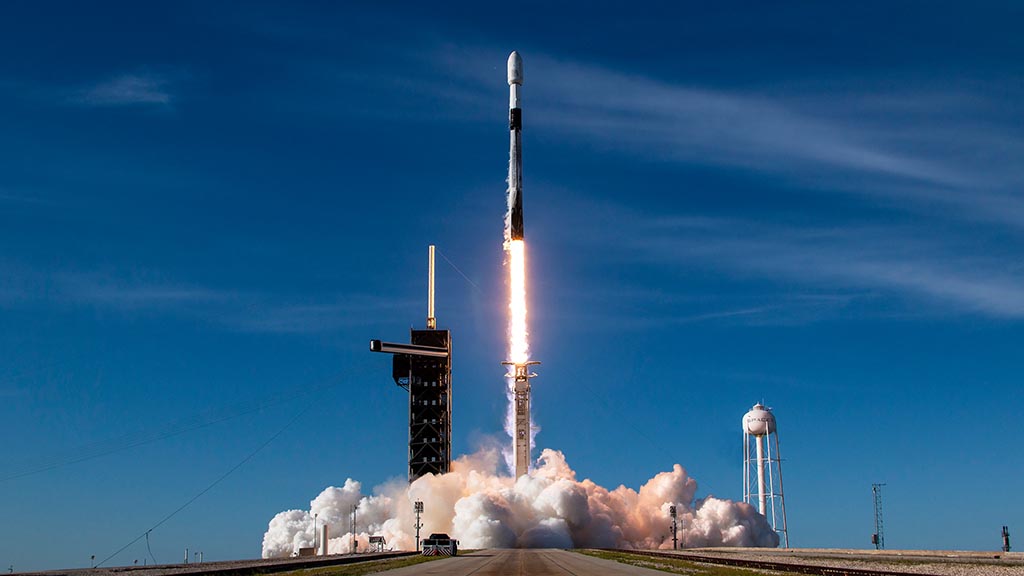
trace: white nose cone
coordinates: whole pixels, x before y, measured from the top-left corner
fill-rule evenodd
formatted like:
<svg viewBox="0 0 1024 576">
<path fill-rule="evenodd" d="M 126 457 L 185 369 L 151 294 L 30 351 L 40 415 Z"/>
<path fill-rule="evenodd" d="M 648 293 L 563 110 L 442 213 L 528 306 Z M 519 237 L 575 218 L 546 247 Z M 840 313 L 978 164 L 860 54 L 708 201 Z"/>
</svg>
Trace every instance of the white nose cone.
<svg viewBox="0 0 1024 576">
<path fill-rule="evenodd" d="M 517 51 L 513 51 L 508 58 L 507 69 L 508 83 L 510 85 L 514 84 L 519 85 L 523 85 L 523 66 L 522 59 Z"/>
</svg>

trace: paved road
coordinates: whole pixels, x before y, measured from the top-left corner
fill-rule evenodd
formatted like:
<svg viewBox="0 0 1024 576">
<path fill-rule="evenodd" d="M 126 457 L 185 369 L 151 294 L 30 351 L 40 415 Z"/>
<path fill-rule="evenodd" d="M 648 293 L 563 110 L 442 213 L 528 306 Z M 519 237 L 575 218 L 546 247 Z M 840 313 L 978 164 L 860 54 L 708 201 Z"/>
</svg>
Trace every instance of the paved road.
<svg viewBox="0 0 1024 576">
<path fill-rule="evenodd" d="M 664 572 L 630 566 L 577 553 L 555 549 L 498 549 L 488 550 L 378 573 L 379 575 L 398 576 L 444 575 L 449 576 L 502 576 L 506 575 L 523 576 L 580 575 L 595 576 L 665 576 Z"/>
</svg>

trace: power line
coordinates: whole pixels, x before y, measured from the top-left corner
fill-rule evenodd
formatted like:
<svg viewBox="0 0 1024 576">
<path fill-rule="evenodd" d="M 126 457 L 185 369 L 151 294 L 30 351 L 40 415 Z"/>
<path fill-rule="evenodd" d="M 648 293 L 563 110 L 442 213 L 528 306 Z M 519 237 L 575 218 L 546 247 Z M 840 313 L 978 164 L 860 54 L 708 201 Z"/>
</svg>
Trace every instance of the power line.
<svg viewBox="0 0 1024 576">
<path fill-rule="evenodd" d="M 165 523 L 220 483 L 254 457 L 295 423 L 311 408 L 317 403 L 312 403 L 305 407 L 272 436 L 225 473 L 201 491 L 140 535 L 98 563 L 93 567 L 99 567 L 122 552 L 129 547 L 145 537 L 148 545 L 148 534 Z"/>
<path fill-rule="evenodd" d="M 446 262 L 458 273 L 478 292 L 483 293 L 482 289 L 474 282 L 460 269 L 442 252 L 440 250 L 436 250 Z"/>
</svg>

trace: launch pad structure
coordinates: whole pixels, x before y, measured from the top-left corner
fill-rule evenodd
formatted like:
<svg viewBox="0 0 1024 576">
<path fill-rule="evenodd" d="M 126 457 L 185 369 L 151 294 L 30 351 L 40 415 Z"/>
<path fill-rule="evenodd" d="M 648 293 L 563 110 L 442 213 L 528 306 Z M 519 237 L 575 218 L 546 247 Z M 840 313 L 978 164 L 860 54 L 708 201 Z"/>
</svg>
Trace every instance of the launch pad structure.
<svg viewBox="0 0 1024 576">
<path fill-rule="evenodd" d="M 451 458 L 451 416 L 452 412 L 451 375 L 451 334 L 449 330 L 437 329 L 434 313 L 434 259 L 435 247 L 431 244 L 429 252 L 427 329 L 410 329 L 410 344 L 391 343 L 374 340 L 370 342 L 370 351 L 393 354 L 392 377 L 395 383 L 408 391 L 409 414 L 408 479 L 410 483 L 427 473 L 442 474 L 450 472 Z"/>
<path fill-rule="evenodd" d="M 513 380 L 515 420 L 514 425 L 514 448 L 515 478 L 528 474 L 531 459 L 530 379 L 538 375 L 530 372 L 530 365 L 540 365 L 540 361 L 529 361 L 519 364 L 506 360 L 503 365 L 513 366 L 513 372 L 507 376 Z"/>
</svg>

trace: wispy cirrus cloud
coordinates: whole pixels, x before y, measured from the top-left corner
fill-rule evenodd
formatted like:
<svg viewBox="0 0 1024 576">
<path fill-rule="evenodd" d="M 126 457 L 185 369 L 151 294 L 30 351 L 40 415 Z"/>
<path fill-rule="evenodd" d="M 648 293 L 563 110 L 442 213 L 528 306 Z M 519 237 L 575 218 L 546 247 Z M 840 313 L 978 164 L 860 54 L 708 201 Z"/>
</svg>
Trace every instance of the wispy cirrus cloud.
<svg viewBox="0 0 1024 576">
<path fill-rule="evenodd" d="M 223 323 L 233 329 L 244 332 L 287 334 L 308 334 L 325 333 L 355 326 L 371 325 L 384 317 L 397 316 L 397 311 L 412 307 L 413 303 L 364 294 L 351 294 L 343 296 L 299 303 L 268 302 L 266 298 L 261 298 L 247 305 L 242 313 L 231 313 L 222 319 Z"/>
<path fill-rule="evenodd" d="M 530 56 L 528 104 L 534 123 L 600 150 L 622 152 L 647 160 L 747 170 L 827 194 L 839 192 L 854 195 L 876 204 L 930 211 L 943 206 L 947 217 L 990 221 L 1024 230 L 1024 171 L 1017 160 L 1024 152 L 1024 137 L 1014 128 L 1024 122 L 1017 107 L 1000 107 L 984 96 L 951 88 L 887 82 L 885 87 L 871 87 L 857 80 L 802 85 L 781 91 L 778 87 L 725 89 L 647 77 L 540 55 Z M 436 59 L 450 76 L 473 80 L 443 86 L 456 103 L 476 102 L 494 95 L 473 86 L 493 84 L 493 66 L 442 52 Z"/>
<path fill-rule="evenodd" d="M 40 305 L 73 309 L 87 307 L 133 316 L 159 317 L 164 314 L 210 324 L 226 330 L 247 333 L 290 334 L 321 334 L 374 323 L 383 318 L 389 318 L 415 306 L 414 302 L 363 293 L 312 295 L 303 298 L 244 290 L 213 288 L 175 281 L 158 274 L 120 274 L 116 272 L 42 272 L 0 261 L 0 307 L 13 308 Z"/>
<path fill-rule="evenodd" d="M 1008 319 L 1024 319 L 1024 266 L 1008 264 L 1007 257 L 964 248 L 956 243 L 931 240 L 914 228 L 851 227 L 837 228 L 796 228 L 744 220 L 652 217 L 635 220 L 619 218 L 621 235 L 615 235 L 615 249 L 625 251 L 629 257 L 667 267 L 714 269 L 735 278 L 751 279 L 795 287 L 790 289 L 865 290 L 904 300 L 907 308 L 932 314 L 969 313 Z"/>
<path fill-rule="evenodd" d="M 16 192 L 0 187 L 0 204 L 27 206 L 40 205 L 47 205 L 51 203 L 47 200 L 40 196 L 20 192 Z"/>
<path fill-rule="evenodd" d="M 869 137 L 789 107 L 783 102 L 761 96 L 730 93 L 708 89 L 674 85 L 597 69 L 554 63 L 557 68 L 550 76 L 558 82 L 548 85 L 541 83 L 537 114 L 542 115 L 543 121 L 564 130 L 662 158 L 692 162 L 740 166 L 785 173 L 797 165 L 807 170 L 817 166 L 871 173 L 944 185 L 965 183 L 968 178 L 948 167 L 872 145 Z"/>
<path fill-rule="evenodd" d="M 159 314 L 172 312 L 215 324 L 230 330 L 249 333 L 290 334 L 315 334 L 331 332 L 354 326 L 371 324 L 380 318 L 402 308 L 403 303 L 392 299 L 357 293 L 332 296 L 308 297 L 297 303 L 295 299 L 250 291 L 223 290 L 158 280 L 123 278 L 109 275 L 78 274 L 60 276 L 56 297 L 67 303 L 102 307 L 127 313 Z"/>
<path fill-rule="evenodd" d="M 77 90 L 71 97 L 71 101 L 81 105 L 103 107 L 143 105 L 169 105 L 172 101 L 173 97 L 169 89 L 169 79 L 161 75 L 149 73 L 140 74 L 122 74 L 93 84 Z"/>
<path fill-rule="evenodd" d="M 744 171 L 803 193 L 848 196 L 872 208 L 852 218 L 814 213 L 815 208 L 780 204 L 776 213 L 802 216 L 772 221 L 745 214 L 732 219 L 704 216 L 690 209 L 668 214 L 644 211 L 644 197 L 661 198 L 677 193 L 671 185 L 647 192 L 629 190 L 636 203 L 599 205 L 589 201 L 565 211 L 587 217 L 574 226 L 615 232 L 588 237 L 610 255 L 624 252 L 620 265 L 649 264 L 659 269 L 714 270 L 716 279 L 761 282 L 780 295 L 820 290 L 869 295 L 876 305 L 927 314 L 973 314 L 1006 319 L 1024 319 L 1024 268 L 1014 240 L 1024 228 L 1024 172 L 1018 160 L 1024 152 L 1020 108 L 971 87 L 889 78 L 872 84 L 859 77 L 780 86 L 724 88 L 639 75 L 534 54 L 529 60 L 527 101 L 533 124 L 601 152 L 625 154 L 644 162 L 704 166 L 726 171 Z M 443 86 L 459 103 L 494 97 L 472 86 L 493 84 L 494 66 L 441 52 L 445 73 L 468 81 Z M 710 310 L 666 315 L 663 320 L 761 317 L 776 313 L 773 304 L 740 299 L 735 306 L 722 305 Z M 882 218 L 877 206 L 890 211 Z"/>
<path fill-rule="evenodd" d="M 125 310 L 137 310 L 186 305 L 197 305 L 227 301 L 233 296 L 228 292 L 176 283 L 158 279 L 153 280 L 142 278 L 122 278 L 114 275 L 93 273 L 89 274 L 56 274 L 55 279 L 55 296 L 69 302 L 115 308 Z"/>
</svg>

